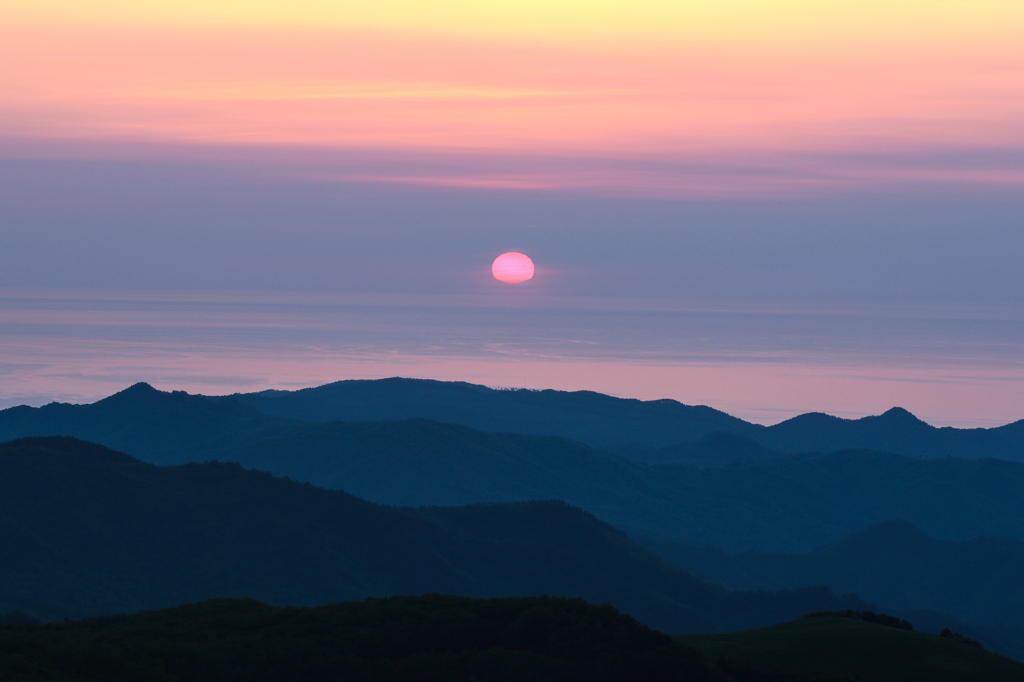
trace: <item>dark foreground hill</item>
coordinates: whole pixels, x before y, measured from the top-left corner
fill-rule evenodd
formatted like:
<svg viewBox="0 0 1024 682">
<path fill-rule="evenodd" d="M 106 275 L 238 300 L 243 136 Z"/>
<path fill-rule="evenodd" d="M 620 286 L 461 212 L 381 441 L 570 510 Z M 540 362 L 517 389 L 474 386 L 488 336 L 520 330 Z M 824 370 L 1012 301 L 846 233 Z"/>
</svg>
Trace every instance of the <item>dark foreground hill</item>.
<svg viewBox="0 0 1024 682">
<path fill-rule="evenodd" d="M 717 635 L 676 637 L 677 641 L 702 653 L 707 659 L 716 661 L 733 679 L 766 681 L 807 682 L 830 680 L 874 680 L 886 682 L 1018 682 L 1024 679 L 1024 664 L 950 639 L 847 618 L 813 617 L 758 630 Z"/>
<path fill-rule="evenodd" d="M 665 559 L 699 577 L 739 590 L 780 590 L 823 584 L 840 593 L 854 593 L 869 601 L 897 609 L 936 609 L 976 624 L 1011 624 L 1024 633 L 1024 542 L 988 537 L 956 542 L 934 539 L 907 521 L 889 521 L 851 535 L 838 542 L 804 554 L 745 552 L 731 554 L 712 546 L 697 546 L 646 537 L 638 539 Z"/>
<path fill-rule="evenodd" d="M 986 535 L 1024 540 L 1024 465 L 996 460 L 919 459 L 868 451 L 761 458 L 727 467 L 651 466 L 561 438 L 482 432 L 467 427 L 418 419 L 398 422 L 305 422 L 264 415 L 233 400 L 213 400 L 180 392 L 166 393 L 141 384 L 94 404 L 15 408 L 0 412 L 0 435 L 67 435 L 91 439 L 156 464 L 177 464 L 193 461 L 232 461 L 321 486 L 343 489 L 374 502 L 407 505 L 447 505 L 539 499 L 563 499 L 615 525 L 738 550 L 807 551 L 884 520 L 904 517 L 935 537 L 960 540 Z M 712 436 L 709 447 L 721 447 Z"/>
<path fill-rule="evenodd" d="M 166 610 L 49 625 L 0 628 L 0 679 L 58 682 L 71 679 L 110 682 L 152 680 L 191 682 L 268 682 L 281 680 L 452 681 L 617 681 L 636 680 L 701 682 L 719 679 L 714 670 L 691 651 L 609 607 L 573 600 L 544 597 L 484 600 L 435 595 L 420 597 L 396 597 L 307 608 L 276 608 L 251 600 L 220 599 Z"/>
<path fill-rule="evenodd" d="M 61 682 L 72 679 L 114 682 L 133 680 L 267 682 L 282 680 L 338 679 L 388 682 L 434 680 L 439 682 L 584 681 L 764 682 L 842 682 L 868 680 L 895 682 L 1008 682 L 1024 679 L 1024 665 L 954 640 L 843 618 L 807 618 L 766 629 L 713 636 L 666 637 L 607 606 L 595 606 L 580 600 L 540 597 L 483 600 L 437 595 L 333 604 L 312 608 L 276 608 L 251 600 L 221 599 L 157 611 L 55 624 L 0 627 L 0 678 Z"/>
<path fill-rule="evenodd" d="M 857 598 L 840 598 L 821 588 L 781 593 L 735 593 L 709 585 L 668 564 L 590 514 L 556 501 L 418 509 L 379 506 L 339 491 L 329 491 L 216 462 L 157 468 L 103 447 L 67 438 L 38 438 L 0 444 L 0 612 L 20 611 L 44 620 L 138 611 L 223 596 L 250 597 L 280 605 L 313 605 L 374 596 L 439 592 L 481 597 L 550 594 L 610 603 L 650 625 L 672 633 L 728 630 L 780 622 L 813 610 L 864 606 Z"/>
<path fill-rule="evenodd" d="M 298 391 L 271 391 L 233 396 L 269 415 L 316 421 L 363 421 L 420 418 L 466 425 L 481 430 L 567 437 L 599 448 L 631 443 L 653 448 L 691 443 L 719 431 L 752 439 L 766 447 L 786 452 L 827 452 L 845 449 L 874 449 L 917 457 L 999 458 L 1024 461 L 1024 420 L 993 429 L 935 428 L 897 407 L 881 415 L 852 420 L 816 413 L 806 414 L 769 427 L 749 423 L 705 406 L 688 406 L 670 399 L 646 401 L 618 398 L 591 392 L 499 390 L 466 383 L 394 378 L 370 381 L 362 380 L 343 381 Z M 643 448 L 633 450 L 642 458 Z"/>
</svg>

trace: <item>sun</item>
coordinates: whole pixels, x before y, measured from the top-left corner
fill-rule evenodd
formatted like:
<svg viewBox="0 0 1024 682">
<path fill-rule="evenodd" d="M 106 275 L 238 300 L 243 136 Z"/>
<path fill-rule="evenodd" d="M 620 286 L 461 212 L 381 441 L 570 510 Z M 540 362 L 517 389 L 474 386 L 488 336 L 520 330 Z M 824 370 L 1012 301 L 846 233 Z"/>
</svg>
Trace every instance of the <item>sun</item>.
<svg viewBox="0 0 1024 682">
<path fill-rule="evenodd" d="M 516 252 L 507 252 L 497 257 L 492 265 L 492 275 L 501 282 L 516 284 L 529 280 L 533 277 L 535 270 L 533 261 L 526 255 Z"/>
</svg>

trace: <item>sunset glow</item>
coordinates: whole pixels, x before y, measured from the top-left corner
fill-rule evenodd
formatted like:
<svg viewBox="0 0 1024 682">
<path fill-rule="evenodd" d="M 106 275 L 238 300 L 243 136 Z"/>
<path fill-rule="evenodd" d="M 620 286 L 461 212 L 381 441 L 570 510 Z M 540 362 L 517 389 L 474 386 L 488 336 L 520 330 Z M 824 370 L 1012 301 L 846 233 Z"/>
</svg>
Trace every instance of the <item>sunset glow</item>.
<svg viewBox="0 0 1024 682">
<path fill-rule="evenodd" d="M 510 2 L 391 0 L 371 3 L 265 0 L 48 1 L 0 0 L 0 286 L 10 289 L 8 309 L 21 312 L 20 290 L 293 292 L 279 315 L 305 310 L 311 293 L 492 297 L 500 312 L 481 302 L 446 335 L 447 302 L 425 313 L 413 300 L 382 322 L 377 302 L 303 317 L 301 334 L 280 321 L 260 323 L 266 342 L 341 359 L 292 376 L 294 385 L 351 377 L 372 360 L 381 372 L 525 385 L 516 370 L 468 370 L 478 352 L 513 367 L 527 362 L 553 386 L 706 402 L 742 411 L 827 409 L 853 416 L 900 403 L 954 424 L 1015 417 L 1024 387 L 1020 374 L 1024 169 L 1024 4 L 1018 0 L 561 0 Z M 150 334 L 174 335 L 186 350 L 154 349 L 154 356 L 186 357 L 228 305 L 210 303 L 187 334 L 173 307 L 159 311 L 159 334 L 129 316 L 117 320 L 102 345 L 134 338 L 143 359 Z M 115 349 L 95 363 L 72 395 L 100 396 L 95 381 L 136 381 L 147 367 Z M 273 388 L 272 351 L 226 369 L 217 390 L 236 390 L 250 373 Z M 100 318 L 71 304 L 46 327 L 80 345 Z M 39 381 L 65 353 L 35 364 L 28 350 L 2 377 L 13 388 Z M 942 308 L 941 323 L 904 334 L 896 351 L 891 319 L 912 319 L 919 306 Z M 658 334 L 638 301 L 698 302 L 664 316 L 678 326 Z M 526 327 L 517 319 L 554 295 L 572 302 L 557 312 L 537 313 L 529 338 L 507 347 Z M 944 308 L 997 310 L 984 332 Z M 605 328 L 576 310 L 584 297 L 614 312 Z M 905 305 L 906 315 L 862 318 L 861 306 Z M 226 364 L 202 359 L 194 368 L 182 359 L 174 382 Z M 8 324 L 0 348 L 39 348 Z M 355 327 L 318 336 L 354 310 L 368 315 Z M 704 305 L 745 311 L 736 317 L 708 315 Z M 232 329 L 209 348 L 236 348 Z M 515 247 L 543 259 L 539 269 L 522 253 L 497 255 Z M 974 375 L 969 404 L 956 404 Z"/>
<path fill-rule="evenodd" d="M 1024 183 L 1019 170 L 1002 168 L 985 156 L 992 148 L 1024 147 L 1024 58 L 1016 28 L 1024 24 L 1024 6 L 1010 2 L 829 3 L 829 12 L 810 1 L 690 3 L 577 3 L 391 2 L 341 10 L 323 3 L 48 3 L 0 2 L 0 63 L 18 66 L 0 71 L 0 122 L 5 140 L 113 140 L 198 146 L 253 145 L 472 154 L 472 172 L 362 173 L 367 180 L 560 188 L 609 187 L 622 191 L 759 193 L 893 180 L 1012 185 Z M 488 161 L 525 156 L 541 156 L 517 174 L 484 169 Z M 565 158 L 615 159 L 616 170 L 565 168 Z M 906 162 L 923 151 L 972 155 L 972 161 Z M 724 177 L 686 172 L 672 165 L 717 165 Z M 622 159 L 669 167 L 657 173 L 639 172 Z M 884 157 L 866 165 L 862 156 Z"/>
</svg>

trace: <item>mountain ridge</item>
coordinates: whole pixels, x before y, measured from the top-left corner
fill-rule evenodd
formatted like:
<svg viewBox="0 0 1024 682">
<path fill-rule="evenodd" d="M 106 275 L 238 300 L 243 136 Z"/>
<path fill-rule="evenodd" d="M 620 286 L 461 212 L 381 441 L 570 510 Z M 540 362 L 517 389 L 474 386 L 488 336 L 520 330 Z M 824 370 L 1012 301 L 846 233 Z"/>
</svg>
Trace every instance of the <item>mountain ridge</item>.
<svg viewBox="0 0 1024 682">
<path fill-rule="evenodd" d="M 61 405 L 0 411 L 0 439 L 31 435 L 67 435 L 99 442 L 155 464 L 180 464 L 191 461 L 233 461 L 298 480 L 348 491 L 378 503 L 408 505 L 446 505 L 538 499 L 563 499 L 619 527 L 666 534 L 691 542 L 715 544 L 729 550 L 808 551 L 877 522 L 904 517 L 938 538 L 963 539 L 985 534 L 1024 540 L 1024 465 L 1005 460 L 919 459 L 876 451 L 848 450 L 834 453 L 758 456 L 752 461 L 714 467 L 675 463 L 650 465 L 559 437 L 483 432 L 465 426 L 424 420 L 319 423 L 268 416 L 236 400 L 158 391 L 144 384 L 92 405 Z M 734 443 L 750 445 L 738 437 L 728 437 Z M 701 455 L 717 457 L 712 448 Z"/>
<path fill-rule="evenodd" d="M 611 603 L 649 625 L 671 632 L 724 631 L 784 621 L 820 608 L 865 608 L 866 603 L 819 588 L 775 593 L 736 593 L 704 582 L 670 565 L 591 514 L 558 501 L 418 509 L 377 505 L 340 491 L 330 491 L 229 464 L 213 463 L 158 467 L 92 443 L 61 437 L 23 439 L 0 445 L 0 544 L 9 550 L 0 568 L 0 612 L 20 611 L 44 620 L 138 611 L 223 596 L 255 598 L 282 605 L 311 605 L 390 594 L 449 593 L 483 597 L 551 594 Z"/>
<path fill-rule="evenodd" d="M 753 439 L 764 447 L 790 453 L 865 448 L 923 457 L 958 456 L 968 458 L 996 457 L 1024 461 L 1024 419 L 1000 427 L 967 429 L 931 426 L 896 406 L 879 415 L 850 420 L 819 413 L 800 415 L 771 426 L 753 424 L 706 406 L 691 406 L 669 399 L 644 401 L 614 397 L 592 392 L 514 389 L 499 390 L 473 384 L 393 377 L 379 380 L 346 380 L 304 389 L 231 395 L 237 400 L 270 415 L 318 421 L 343 420 L 360 421 L 417 417 L 467 425 L 480 430 L 563 436 L 600 448 L 631 443 L 657 448 L 692 443 L 712 433 L 721 432 Z"/>
<path fill-rule="evenodd" d="M 690 406 L 671 399 L 642 400 L 613 397 L 590 391 L 495 389 L 475 384 L 395 377 L 376 380 L 346 380 L 294 391 L 273 390 L 225 396 L 198 396 L 219 404 L 233 406 L 240 418 L 261 415 L 299 421 L 390 421 L 415 418 L 465 425 L 477 430 L 563 437 L 627 455 L 629 443 L 656 449 L 681 449 L 715 433 L 750 439 L 764 448 L 788 454 L 856 449 L 874 449 L 917 457 L 1001 458 L 1024 462 L 1024 419 L 994 428 L 934 427 L 898 406 L 879 414 L 851 420 L 818 412 L 805 413 L 770 426 L 756 425 L 704 405 Z M 142 401 L 153 393 L 165 393 L 142 381 L 91 405 L 115 406 Z M 0 412 L 25 417 L 33 408 L 68 412 L 83 405 L 51 403 L 40 408 L 14 407 Z M 0 438 L 13 437 L 0 425 Z M 171 395 L 190 395 L 176 390 Z"/>
<path fill-rule="evenodd" d="M 792 589 L 808 585 L 824 585 L 839 593 L 855 593 L 866 600 L 900 610 L 930 609 L 948 613 L 966 622 L 992 626 L 1004 625 L 1015 632 L 1017 640 L 1024 643 L 1024 584 L 1024 541 L 985 536 L 959 541 L 936 539 L 908 520 L 893 519 L 856 531 L 833 543 L 802 554 L 750 551 L 730 553 L 713 546 L 695 546 L 638 534 L 632 537 L 670 562 L 706 580 L 712 580 L 731 589 L 756 590 Z"/>
</svg>

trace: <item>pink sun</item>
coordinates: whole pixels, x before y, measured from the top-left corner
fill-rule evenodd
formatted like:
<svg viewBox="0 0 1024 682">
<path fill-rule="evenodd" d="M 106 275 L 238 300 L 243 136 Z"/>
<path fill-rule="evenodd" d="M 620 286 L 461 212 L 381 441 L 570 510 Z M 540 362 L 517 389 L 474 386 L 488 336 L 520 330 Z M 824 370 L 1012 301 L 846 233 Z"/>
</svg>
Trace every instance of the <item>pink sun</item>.
<svg viewBox="0 0 1024 682">
<path fill-rule="evenodd" d="M 496 258 L 492 265 L 492 273 L 496 279 L 508 283 L 521 283 L 532 278 L 535 271 L 534 264 L 528 256 L 517 252 L 507 252 Z"/>
</svg>

